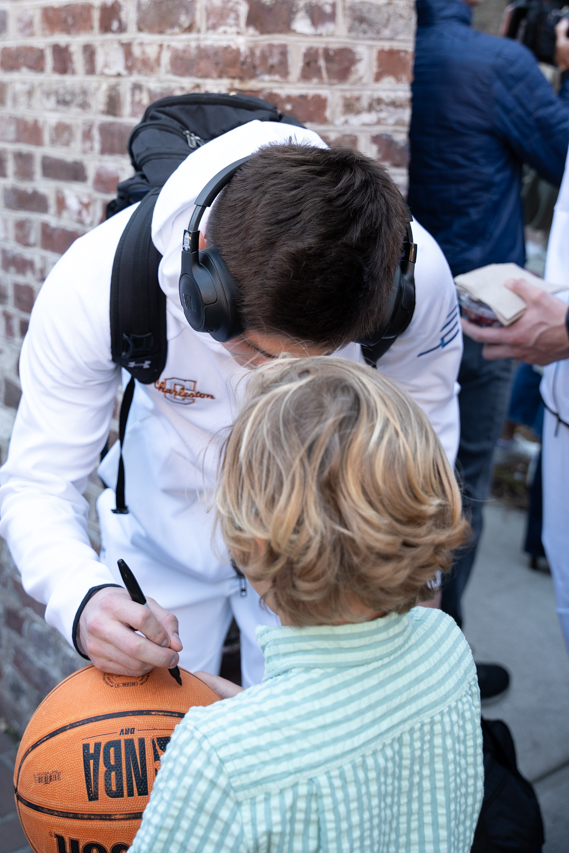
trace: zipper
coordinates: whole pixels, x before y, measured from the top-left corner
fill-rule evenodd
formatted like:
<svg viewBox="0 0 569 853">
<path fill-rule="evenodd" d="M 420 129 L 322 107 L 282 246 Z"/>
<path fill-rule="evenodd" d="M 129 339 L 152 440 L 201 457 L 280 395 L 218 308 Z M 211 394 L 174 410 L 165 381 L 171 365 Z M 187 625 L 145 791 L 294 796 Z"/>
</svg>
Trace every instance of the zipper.
<svg viewBox="0 0 569 853">
<path fill-rule="evenodd" d="M 133 157 L 132 150 L 132 145 L 140 133 L 148 129 L 158 129 L 173 134 L 180 138 L 184 139 L 190 150 L 194 150 L 205 142 L 196 134 L 188 130 L 184 131 L 175 127 L 171 124 L 166 122 L 157 121 L 146 125 L 140 124 L 134 129 L 129 140 L 128 147 L 128 152 L 132 161 Z"/>
<path fill-rule="evenodd" d="M 188 146 L 191 150 L 194 150 L 206 143 L 201 137 L 189 130 L 184 130 L 183 134 L 186 139 Z"/>
<path fill-rule="evenodd" d="M 242 571 L 238 568 L 233 559 L 230 559 L 230 563 L 236 574 L 239 580 L 240 597 L 247 597 L 247 584 L 245 576 Z"/>
</svg>

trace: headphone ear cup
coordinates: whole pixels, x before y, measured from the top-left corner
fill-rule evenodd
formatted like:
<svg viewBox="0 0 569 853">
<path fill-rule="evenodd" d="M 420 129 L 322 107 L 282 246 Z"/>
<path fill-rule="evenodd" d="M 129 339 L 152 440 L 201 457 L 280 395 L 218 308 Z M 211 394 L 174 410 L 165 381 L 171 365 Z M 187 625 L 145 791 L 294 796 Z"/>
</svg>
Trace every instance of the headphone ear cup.
<svg viewBox="0 0 569 853">
<path fill-rule="evenodd" d="M 199 252 L 182 251 L 182 269 L 179 284 L 180 299 L 186 318 L 193 329 L 200 332 L 208 332 L 216 341 L 225 342 L 242 333 L 243 329 L 239 318 L 238 303 L 240 292 L 238 283 L 229 272 L 219 252 L 214 246 Z"/>
</svg>

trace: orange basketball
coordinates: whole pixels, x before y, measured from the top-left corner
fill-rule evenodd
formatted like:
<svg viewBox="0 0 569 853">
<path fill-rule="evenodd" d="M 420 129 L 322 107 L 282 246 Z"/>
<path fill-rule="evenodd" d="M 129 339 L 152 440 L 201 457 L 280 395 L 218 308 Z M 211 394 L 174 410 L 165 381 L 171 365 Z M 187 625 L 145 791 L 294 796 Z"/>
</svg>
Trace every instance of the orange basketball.
<svg viewBox="0 0 569 853">
<path fill-rule="evenodd" d="M 182 686 L 178 685 L 166 669 L 157 669 L 141 677 L 119 676 L 103 673 L 91 665 L 74 673 L 58 685 L 39 706 L 25 731 L 17 755 L 14 779 L 16 803 L 21 823 L 30 845 L 36 853 L 124 853 L 131 844 L 139 827 L 163 753 L 177 724 L 191 706 L 208 706 L 219 698 L 207 685 L 181 668 Z"/>
</svg>

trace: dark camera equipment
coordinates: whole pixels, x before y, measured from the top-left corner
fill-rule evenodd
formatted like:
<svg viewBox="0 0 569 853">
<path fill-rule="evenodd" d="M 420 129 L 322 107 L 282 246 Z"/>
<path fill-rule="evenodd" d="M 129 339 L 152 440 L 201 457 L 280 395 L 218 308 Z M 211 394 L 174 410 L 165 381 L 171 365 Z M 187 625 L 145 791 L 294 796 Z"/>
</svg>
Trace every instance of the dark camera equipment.
<svg viewBox="0 0 569 853">
<path fill-rule="evenodd" d="M 555 27 L 562 18 L 569 18 L 569 6 L 564 4 L 561 0 L 516 0 L 509 8 L 509 17 L 505 34 L 509 38 L 516 40 L 528 47 L 534 54 L 539 62 L 555 65 L 555 54 L 556 38 Z"/>
</svg>

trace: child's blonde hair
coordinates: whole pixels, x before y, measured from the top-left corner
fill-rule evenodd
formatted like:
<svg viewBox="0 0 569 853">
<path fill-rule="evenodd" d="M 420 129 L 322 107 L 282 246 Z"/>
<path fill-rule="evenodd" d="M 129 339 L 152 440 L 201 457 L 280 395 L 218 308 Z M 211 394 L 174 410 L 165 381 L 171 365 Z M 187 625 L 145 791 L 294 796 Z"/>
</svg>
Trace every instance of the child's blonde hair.
<svg viewBox="0 0 569 853">
<path fill-rule="evenodd" d="M 335 356 L 278 360 L 256 371 L 250 381 L 243 405 L 224 446 L 217 497 L 218 523 L 233 559 L 255 580 L 270 580 L 274 606 L 295 626 L 353 619 L 353 596 L 377 613 L 404 612 L 428 597 L 436 571 L 450 567 L 450 551 L 464 541 L 466 526 L 461 516 L 461 500 L 454 474 L 425 414 L 410 398 L 377 371 Z"/>
</svg>

